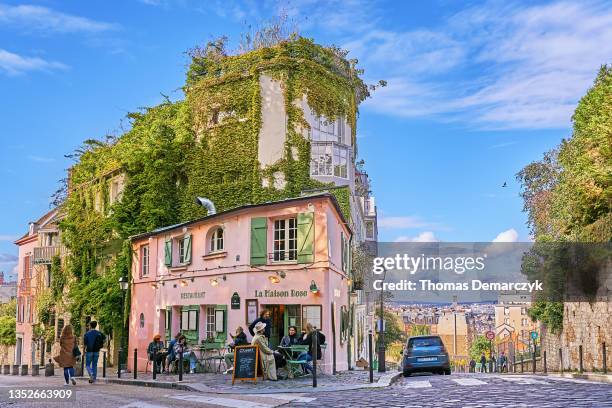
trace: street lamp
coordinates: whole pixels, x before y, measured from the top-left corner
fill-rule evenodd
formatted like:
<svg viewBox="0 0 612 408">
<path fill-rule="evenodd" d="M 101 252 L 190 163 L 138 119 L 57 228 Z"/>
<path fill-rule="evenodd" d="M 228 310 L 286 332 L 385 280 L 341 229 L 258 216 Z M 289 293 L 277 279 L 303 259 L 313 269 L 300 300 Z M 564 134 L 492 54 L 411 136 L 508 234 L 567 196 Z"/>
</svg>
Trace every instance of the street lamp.
<svg viewBox="0 0 612 408">
<path fill-rule="evenodd" d="M 385 341 L 384 334 L 384 298 L 384 283 L 386 276 L 387 269 L 385 268 L 383 273 L 381 285 L 382 285 L 380 293 L 380 308 L 379 331 L 379 336 L 378 359 L 378 372 L 386 372 L 385 355 L 386 351 L 384 341 Z"/>
<path fill-rule="evenodd" d="M 121 276 L 118 282 L 120 288 L 122 292 L 121 312 L 122 320 L 122 333 L 119 347 L 118 356 L 118 368 L 117 372 L 119 379 L 121 376 L 121 361 L 123 353 L 124 341 L 127 337 L 125 321 L 125 309 L 127 290 L 129 285 L 127 277 Z"/>
</svg>

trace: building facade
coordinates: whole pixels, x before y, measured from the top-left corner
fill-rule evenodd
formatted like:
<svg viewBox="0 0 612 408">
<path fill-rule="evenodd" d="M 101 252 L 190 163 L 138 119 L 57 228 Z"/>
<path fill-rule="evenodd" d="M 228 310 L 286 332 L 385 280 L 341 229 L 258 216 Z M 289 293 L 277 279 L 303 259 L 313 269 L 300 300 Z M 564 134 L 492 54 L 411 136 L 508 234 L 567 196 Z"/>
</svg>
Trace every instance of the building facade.
<svg viewBox="0 0 612 408">
<path fill-rule="evenodd" d="M 49 319 L 44 323 L 39 320 L 37 306 L 38 298 L 51 286 L 51 264 L 54 257 L 64 257 L 66 250 L 61 244 L 58 224 L 59 216 L 56 209 L 50 211 L 34 222 L 30 223 L 27 233 L 15 242 L 19 249 L 17 287 L 16 341 L 14 364 L 40 364 L 43 350 L 47 353 L 53 353 L 57 347 L 56 342 L 65 323 L 70 318 L 62 313 L 56 314 L 55 310 L 49 311 Z"/>
<path fill-rule="evenodd" d="M 225 346 L 231 341 L 230 335 L 240 326 L 248 333 L 247 327 L 264 309 L 271 312 L 272 323 L 270 343 L 274 347 L 288 331 L 288 326 L 295 325 L 300 330 L 310 323 L 326 335 L 326 346 L 320 366 L 324 372 L 331 372 L 334 366 L 333 355 L 337 357 L 334 365 L 339 371 L 348 369 L 349 315 L 349 244 L 352 233 L 334 197 L 328 193 L 242 207 L 133 237 L 134 262 L 132 268 L 131 307 L 129 322 L 129 350 L 138 349 L 138 370 L 144 370 L 147 362 L 146 350 L 154 335 L 159 334 L 168 341 L 179 332 L 185 334 L 191 347 L 195 349 L 203 343 L 215 343 Z M 128 368 L 132 369 L 133 362 L 128 358 Z"/>
</svg>

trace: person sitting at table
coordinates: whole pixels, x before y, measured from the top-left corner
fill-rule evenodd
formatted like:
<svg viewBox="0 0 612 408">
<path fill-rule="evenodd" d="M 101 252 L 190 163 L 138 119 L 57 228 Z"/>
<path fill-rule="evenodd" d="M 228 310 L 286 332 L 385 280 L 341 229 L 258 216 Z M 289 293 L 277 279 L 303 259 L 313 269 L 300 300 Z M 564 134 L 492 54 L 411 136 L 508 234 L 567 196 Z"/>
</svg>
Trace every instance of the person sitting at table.
<svg viewBox="0 0 612 408">
<path fill-rule="evenodd" d="M 324 334 L 319 331 L 315 331 L 311 323 L 306 324 L 306 331 L 304 335 L 300 338 L 299 344 L 309 346 L 309 351 L 302 353 L 298 356 L 298 360 L 304 360 L 307 362 L 303 364 L 303 368 L 306 373 L 312 372 L 312 366 L 310 362 L 315 354 L 312 343 L 315 332 L 317 335 L 317 344 L 316 357 L 319 361 L 322 357 L 321 344 L 325 343 L 325 338 Z"/>
<path fill-rule="evenodd" d="M 255 334 L 251 342 L 252 345 L 257 345 L 259 348 L 264 378 L 273 381 L 277 381 L 275 358 L 273 350 L 268 347 L 268 340 L 264 334 L 265 333 L 266 323 L 260 321 L 253 328 Z"/>
<path fill-rule="evenodd" d="M 280 347 L 289 347 L 295 345 L 297 345 L 299 341 L 299 337 L 297 334 L 297 330 L 296 326 L 289 326 L 288 331 L 288 335 L 284 336 L 281 340 L 280 345 Z"/>
<path fill-rule="evenodd" d="M 177 357 L 176 358 L 182 354 L 183 360 L 188 359 L 190 366 L 190 372 L 192 375 L 195 371 L 197 360 L 195 353 L 188 348 L 186 336 L 182 335 L 181 334 L 174 346 L 174 352 Z"/>
<path fill-rule="evenodd" d="M 166 362 L 168 369 L 168 371 L 171 371 L 172 363 L 176 360 L 175 347 L 174 347 L 178 339 L 181 335 L 181 331 L 180 333 L 179 331 L 169 343 L 168 346 L 168 352 L 166 358 Z"/>
<path fill-rule="evenodd" d="M 160 368 L 165 373 L 165 365 L 164 363 L 166 355 L 164 344 L 161 340 L 161 335 L 157 334 L 153 337 L 153 341 L 148 345 L 147 352 L 149 361 L 154 362 L 156 365 L 159 373 Z M 154 360 L 154 354 L 156 359 Z"/>
<path fill-rule="evenodd" d="M 224 359 L 227 370 L 223 374 L 228 374 L 233 371 L 234 351 L 233 351 L 236 346 L 249 345 L 247 338 L 242 327 L 238 326 L 236 329 L 236 334 L 235 336 L 230 333 L 231 337 L 234 341 L 228 345 L 229 351 L 224 354 Z"/>
<path fill-rule="evenodd" d="M 251 336 L 255 336 L 254 328 L 257 323 L 261 322 L 265 323 L 265 330 L 264 334 L 267 339 L 270 339 L 272 323 L 271 319 L 270 310 L 262 310 L 258 318 L 251 323 L 248 328 Z"/>
</svg>

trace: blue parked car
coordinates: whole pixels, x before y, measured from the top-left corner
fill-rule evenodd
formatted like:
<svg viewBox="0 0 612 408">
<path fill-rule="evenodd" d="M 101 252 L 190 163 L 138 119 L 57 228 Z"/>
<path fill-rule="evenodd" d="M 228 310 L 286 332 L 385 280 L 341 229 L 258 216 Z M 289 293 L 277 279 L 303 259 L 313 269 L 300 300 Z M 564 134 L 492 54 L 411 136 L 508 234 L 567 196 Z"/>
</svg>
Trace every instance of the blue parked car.
<svg viewBox="0 0 612 408">
<path fill-rule="evenodd" d="M 451 372 L 449 356 L 440 337 L 433 335 L 427 335 L 423 336 L 415 336 L 408 339 L 406 346 L 403 352 L 403 360 L 402 364 L 403 376 L 407 377 L 416 372 L 429 372 L 450 375 Z"/>
</svg>

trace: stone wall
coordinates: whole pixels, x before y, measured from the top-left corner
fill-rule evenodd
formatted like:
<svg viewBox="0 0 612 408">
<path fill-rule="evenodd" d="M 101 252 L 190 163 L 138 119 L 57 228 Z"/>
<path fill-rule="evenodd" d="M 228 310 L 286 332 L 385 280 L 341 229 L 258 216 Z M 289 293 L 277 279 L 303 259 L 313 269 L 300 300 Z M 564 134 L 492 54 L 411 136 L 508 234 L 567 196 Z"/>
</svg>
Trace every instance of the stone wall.
<svg viewBox="0 0 612 408">
<path fill-rule="evenodd" d="M 612 370 L 612 301 L 589 303 L 585 302 L 575 303 L 565 303 L 563 329 L 561 333 L 555 335 L 542 326 L 542 350 L 547 350 L 547 366 L 549 371 L 558 371 L 560 367 L 559 360 L 559 349 L 562 348 L 563 370 L 579 370 L 579 345 L 583 346 L 583 366 L 585 371 L 601 370 L 603 366 L 603 358 L 602 345 L 605 341 L 607 352 L 607 364 L 608 370 Z"/>
</svg>

